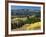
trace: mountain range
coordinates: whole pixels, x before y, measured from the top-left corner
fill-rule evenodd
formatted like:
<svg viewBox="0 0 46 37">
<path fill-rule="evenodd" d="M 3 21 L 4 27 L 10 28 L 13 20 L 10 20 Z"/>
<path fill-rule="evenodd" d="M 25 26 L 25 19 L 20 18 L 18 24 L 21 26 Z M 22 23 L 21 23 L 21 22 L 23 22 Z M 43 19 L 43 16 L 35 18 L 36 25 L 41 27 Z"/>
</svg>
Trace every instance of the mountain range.
<svg viewBox="0 0 46 37">
<path fill-rule="evenodd" d="M 20 16 L 25 15 L 31 15 L 29 16 L 34 15 L 39 15 L 40 14 L 40 10 L 36 10 L 26 9 L 18 9 L 14 10 L 11 10 L 11 14 L 12 16 L 16 16 L 17 14 L 17 16 L 22 15 Z"/>
</svg>

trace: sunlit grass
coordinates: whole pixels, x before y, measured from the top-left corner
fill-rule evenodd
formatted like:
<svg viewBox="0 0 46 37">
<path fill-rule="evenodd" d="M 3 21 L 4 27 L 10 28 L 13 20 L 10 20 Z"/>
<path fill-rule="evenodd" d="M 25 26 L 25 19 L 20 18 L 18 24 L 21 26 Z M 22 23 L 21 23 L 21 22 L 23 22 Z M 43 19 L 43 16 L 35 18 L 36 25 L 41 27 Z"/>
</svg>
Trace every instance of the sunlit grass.
<svg viewBox="0 0 46 37">
<path fill-rule="evenodd" d="M 21 27 L 21 29 L 26 30 L 36 30 L 40 29 L 41 25 L 41 22 L 37 22 L 35 23 L 29 24 L 25 24 L 25 25 Z"/>
</svg>

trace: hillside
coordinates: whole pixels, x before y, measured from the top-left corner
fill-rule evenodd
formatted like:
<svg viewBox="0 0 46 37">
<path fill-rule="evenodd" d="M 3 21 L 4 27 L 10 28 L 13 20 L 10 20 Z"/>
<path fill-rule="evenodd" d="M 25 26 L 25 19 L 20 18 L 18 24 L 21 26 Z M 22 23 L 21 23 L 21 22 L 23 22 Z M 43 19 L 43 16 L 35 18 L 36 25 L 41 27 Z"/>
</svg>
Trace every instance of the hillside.
<svg viewBox="0 0 46 37">
<path fill-rule="evenodd" d="M 41 22 L 35 22 L 37 23 L 27 24 L 26 24 L 19 28 L 15 29 L 12 29 L 17 31 L 18 29 L 19 31 L 26 30 L 36 30 L 40 29 L 41 25 Z"/>
</svg>

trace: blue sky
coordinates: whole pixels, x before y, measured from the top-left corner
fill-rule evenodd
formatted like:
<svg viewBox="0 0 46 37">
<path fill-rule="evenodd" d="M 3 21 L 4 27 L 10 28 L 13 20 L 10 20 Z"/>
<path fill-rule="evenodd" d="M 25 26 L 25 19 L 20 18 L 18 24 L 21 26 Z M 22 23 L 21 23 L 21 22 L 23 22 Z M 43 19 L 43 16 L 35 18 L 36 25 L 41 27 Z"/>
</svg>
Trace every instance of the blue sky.
<svg viewBox="0 0 46 37">
<path fill-rule="evenodd" d="M 36 10 L 40 10 L 40 7 L 32 6 L 11 6 L 11 10 L 22 9 L 29 9 Z"/>
</svg>

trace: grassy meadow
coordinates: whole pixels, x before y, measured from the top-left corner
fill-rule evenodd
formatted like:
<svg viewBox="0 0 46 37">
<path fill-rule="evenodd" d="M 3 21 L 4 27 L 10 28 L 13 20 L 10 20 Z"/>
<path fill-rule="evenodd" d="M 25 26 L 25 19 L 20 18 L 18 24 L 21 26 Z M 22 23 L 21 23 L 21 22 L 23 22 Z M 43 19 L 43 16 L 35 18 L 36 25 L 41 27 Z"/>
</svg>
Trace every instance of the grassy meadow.
<svg viewBox="0 0 46 37">
<path fill-rule="evenodd" d="M 13 30 L 36 30 L 40 29 L 41 25 L 41 23 L 40 18 L 33 15 L 34 16 L 30 16 L 22 17 L 18 16 L 20 17 L 16 16 L 12 16 L 11 18 L 12 22 L 11 20 L 11 25 Z"/>
</svg>

